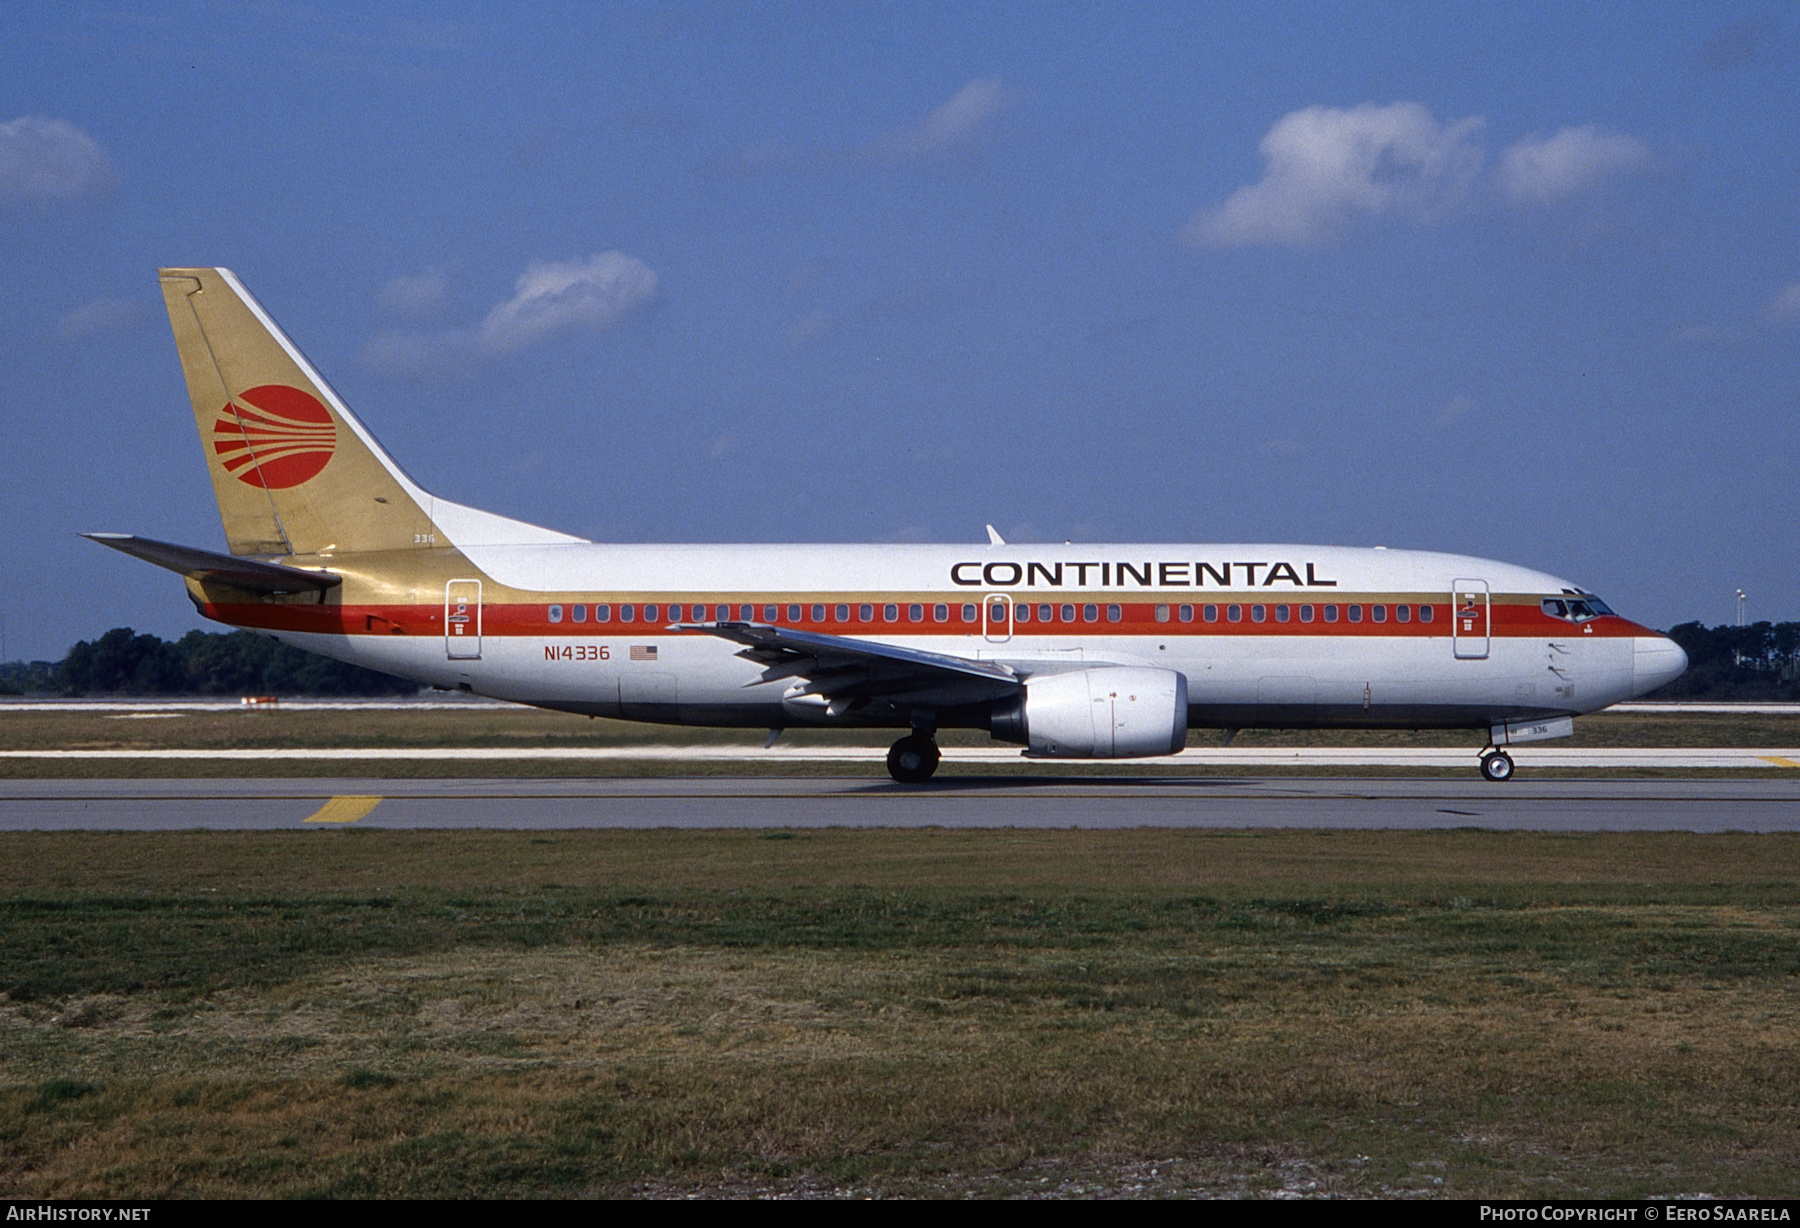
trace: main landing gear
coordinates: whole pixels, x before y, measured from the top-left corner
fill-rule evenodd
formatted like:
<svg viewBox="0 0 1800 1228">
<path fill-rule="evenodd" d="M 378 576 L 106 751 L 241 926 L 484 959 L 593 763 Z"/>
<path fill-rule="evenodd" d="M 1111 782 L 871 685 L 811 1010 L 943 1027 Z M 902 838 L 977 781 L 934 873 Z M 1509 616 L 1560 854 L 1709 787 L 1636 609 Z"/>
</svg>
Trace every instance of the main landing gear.
<svg viewBox="0 0 1800 1228">
<path fill-rule="evenodd" d="M 1515 769 L 1514 762 L 1506 752 L 1498 749 L 1491 749 L 1483 754 L 1480 760 L 1480 770 L 1485 779 L 1494 782 L 1503 782 L 1511 779 Z"/>
<path fill-rule="evenodd" d="M 940 750 L 930 735 L 915 732 L 894 742 L 887 756 L 887 769 L 897 782 L 907 784 L 921 784 L 927 782 L 937 770 L 941 757 Z"/>
</svg>

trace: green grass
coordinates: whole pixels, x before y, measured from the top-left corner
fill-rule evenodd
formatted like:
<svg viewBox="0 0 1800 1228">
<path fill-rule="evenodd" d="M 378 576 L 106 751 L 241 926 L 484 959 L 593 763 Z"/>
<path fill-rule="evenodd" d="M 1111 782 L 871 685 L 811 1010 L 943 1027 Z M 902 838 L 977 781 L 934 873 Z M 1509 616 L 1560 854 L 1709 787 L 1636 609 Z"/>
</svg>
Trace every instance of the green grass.
<svg viewBox="0 0 1800 1228">
<path fill-rule="evenodd" d="M 124 719 L 110 714 L 8 711 L 0 705 L 0 750 L 155 749 L 595 747 L 761 745 L 766 732 L 672 727 L 579 717 L 527 708 L 405 711 L 317 711 L 192 713 L 164 719 Z M 0 759 L 0 779 L 60 778 L 373 776 L 377 777 L 763 775 L 796 772 L 793 762 L 630 760 L 295 760 L 96 760 Z M 1244 731 L 1236 736 L 1233 747 L 1330 746 L 1467 748 L 1469 765 L 1443 768 L 1267 767 L 1174 767 L 1165 761 L 945 765 L 945 775 L 1192 775 L 1467 776 L 1484 738 L 1475 731 Z M 1793 750 L 1800 741 L 1800 719 L 1781 716 L 1710 714 L 1683 716 L 1597 714 L 1577 720 L 1575 737 L 1551 744 L 1557 747 L 1762 747 Z M 895 731 L 793 729 L 783 733 L 783 746 L 886 746 Z M 1773 776 L 1766 769 L 1558 769 L 1558 776 Z M 805 763 L 809 776 L 867 776 L 882 771 L 875 763 Z M 945 730 L 939 740 L 946 746 L 998 746 L 982 731 Z M 1219 730 L 1195 730 L 1189 746 L 1217 746 L 1224 737 Z"/>
<path fill-rule="evenodd" d="M 466 1196 L 795 1191 L 942 1194 L 1304 1192 L 1534 1197 L 1800 1193 L 1800 996 L 1800 836 L 1477 832 L 834 831 L 554 832 L 17 833 L 0 843 L 0 1187 L 10 1196 Z"/>
<path fill-rule="evenodd" d="M 580 717 L 523 707 L 501 709 L 282 711 L 261 713 L 199 712 L 149 719 L 91 712 L 15 712 L 0 705 L 0 750 L 63 749 L 252 748 L 614 747 L 682 745 L 760 745 L 766 735 L 762 729 L 699 729 Z M 1566 747 L 1794 747 L 1800 740 L 1800 718 L 1747 714 L 1652 715 L 1603 713 L 1577 719 L 1575 737 L 1554 743 Z M 1483 734 L 1468 730 L 1385 731 L 1313 731 L 1245 730 L 1236 735 L 1233 746 L 1482 746 Z M 783 746 L 886 746 L 899 734 L 891 730 L 837 730 L 794 728 L 783 733 Z M 944 730 L 939 740 L 953 746 L 995 746 L 985 731 Z M 1215 729 L 1192 731 L 1189 746 L 1217 746 L 1224 735 Z"/>
</svg>

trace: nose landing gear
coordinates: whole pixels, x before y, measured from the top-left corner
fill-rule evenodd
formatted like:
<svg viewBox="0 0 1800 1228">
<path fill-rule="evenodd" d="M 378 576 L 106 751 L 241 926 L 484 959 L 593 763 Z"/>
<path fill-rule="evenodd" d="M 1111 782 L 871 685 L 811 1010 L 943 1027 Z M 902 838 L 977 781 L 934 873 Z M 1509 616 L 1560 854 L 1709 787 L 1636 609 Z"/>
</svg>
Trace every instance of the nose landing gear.
<svg viewBox="0 0 1800 1228">
<path fill-rule="evenodd" d="M 1485 779 L 1494 782 L 1503 782 L 1511 779 L 1514 773 L 1515 767 L 1513 760 L 1503 750 L 1493 749 L 1483 754 L 1480 760 L 1480 770 Z"/>
<path fill-rule="evenodd" d="M 899 783 L 920 784 L 927 782 L 937 770 L 941 757 L 939 748 L 929 735 L 914 733 L 900 739 L 893 744 L 887 756 L 887 767 L 891 776 Z"/>
</svg>

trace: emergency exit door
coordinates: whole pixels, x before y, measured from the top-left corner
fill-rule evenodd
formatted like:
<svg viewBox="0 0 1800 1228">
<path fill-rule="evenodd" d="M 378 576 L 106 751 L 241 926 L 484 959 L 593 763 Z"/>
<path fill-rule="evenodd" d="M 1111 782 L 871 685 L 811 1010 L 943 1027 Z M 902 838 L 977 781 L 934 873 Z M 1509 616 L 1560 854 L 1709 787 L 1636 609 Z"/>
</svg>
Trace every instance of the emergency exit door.
<svg viewBox="0 0 1800 1228">
<path fill-rule="evenodd" d="M 452 659 L 479 659 L 481 655 L 481 581 L 477 579 L 459 579 L 449 581 L 446 586 L 445 611 L 445 634 L 447 658 Z"/>
<path fill-rule="evenodd" d="M 1491 601 L 1487 581 L 1472 579 L 1458 579 L 1453 581 L 1451 612 L 1453 649 L 1455 657 L 1461 659 L 1483 659 L 1489 656 Z"/>
</svg>

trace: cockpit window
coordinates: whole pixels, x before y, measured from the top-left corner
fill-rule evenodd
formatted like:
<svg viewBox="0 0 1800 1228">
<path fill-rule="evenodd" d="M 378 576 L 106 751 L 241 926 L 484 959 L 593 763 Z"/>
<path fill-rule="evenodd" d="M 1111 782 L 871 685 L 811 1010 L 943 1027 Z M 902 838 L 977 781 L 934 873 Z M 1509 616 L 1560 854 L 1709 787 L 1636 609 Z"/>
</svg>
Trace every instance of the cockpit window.
<svg viewBox="0 0 1800 1228">
<path fill-rule="evenodd" d="M 1561 598 L 1546 598 L 1541 601 L 1541 608 L 1546 615 L 1578 623 L 1614 613 L 1604 602 L 1589 593 Z"/>
</svg>

